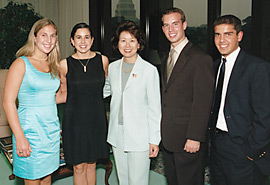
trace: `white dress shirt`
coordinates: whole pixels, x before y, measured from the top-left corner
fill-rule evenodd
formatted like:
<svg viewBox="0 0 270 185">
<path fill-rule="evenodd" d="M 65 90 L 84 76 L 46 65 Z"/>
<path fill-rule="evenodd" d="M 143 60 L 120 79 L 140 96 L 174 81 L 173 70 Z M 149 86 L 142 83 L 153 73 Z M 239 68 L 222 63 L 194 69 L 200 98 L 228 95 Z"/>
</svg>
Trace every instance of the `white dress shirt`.
<svg viewBox="0 0 270 185">
<path fill-rule="evenodd" d="M 217 128 L 221 130 L 226 131 L 228 132 L 228 128 L 226 122 L 226 120 L 224 116 L 224 107 L 227 90 L 230 77 L 237 57 L 240 51 L 240 47 L 237 48 L 237 49 L 228 56 L 226 57 L 225 70 L 223 85 L 221 100 L 220 107 L 219 111 L 218 116 L 216 127 Z M 223 63 L 221 62 L 219 67 L 217 76 L 219 76 L 219 71 L 222 64 Z M 218 82 L 218 79 L 215 81 Z M 223 55 L 222 58 L 224 58 Z M 216 85 L 217 87 L 217 82 Z M 220 60 L 222 61 L 222 59 Z"/>
</svg>

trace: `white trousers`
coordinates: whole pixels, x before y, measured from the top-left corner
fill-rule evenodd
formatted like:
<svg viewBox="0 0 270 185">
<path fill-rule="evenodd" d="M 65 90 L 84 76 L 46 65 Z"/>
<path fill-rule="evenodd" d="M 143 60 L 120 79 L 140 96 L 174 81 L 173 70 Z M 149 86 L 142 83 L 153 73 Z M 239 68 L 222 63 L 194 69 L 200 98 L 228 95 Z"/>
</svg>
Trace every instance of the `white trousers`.
<svg viewBox="0 0 270 185">
<path fill-rule="evenodd" d="M 149 175 L 150 165 L 149 150 L 145 151 L 124 151 L 124 149 L 123 126 L 119 126 L 118 139 L 118 143 L 116 147 L 114 146 L 112 147 L 116 166 L 117 173 L 119 181 L 119 185 L 148 185 L 149 183 Z"/>
</svg>

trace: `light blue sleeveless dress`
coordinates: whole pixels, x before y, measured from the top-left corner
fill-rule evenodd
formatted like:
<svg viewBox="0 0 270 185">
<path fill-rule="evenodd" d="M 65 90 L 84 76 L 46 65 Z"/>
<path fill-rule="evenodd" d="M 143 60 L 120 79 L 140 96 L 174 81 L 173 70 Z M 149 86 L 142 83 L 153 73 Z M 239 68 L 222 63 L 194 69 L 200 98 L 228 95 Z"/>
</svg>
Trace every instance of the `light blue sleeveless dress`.
<svg viewBox="0 0 270 185">
<path fill-rule="evenodd" d="M 32 150 L 30 157 L 18 157 L 16 150 L 16 141 L 13 135 L 13 173 L 19 177 L 32 180 L 41 178 L 50 174 L 59 168 L 60 152 L 60 131 L 59 120 L 57 114 L 57 109 L 55 99 L 56 92 L 61 82 L 56 78 L 53 79 L 50 74 L 41 72 L 34 68 L 28 59 L 29 58 L 23 56 L 22 58 L 25 64 L 25 73 L 19 90 L 18 97 L 19 102 L 18 113 L 21 126 L 23 131 L 31 146 Z"/>
</svg>

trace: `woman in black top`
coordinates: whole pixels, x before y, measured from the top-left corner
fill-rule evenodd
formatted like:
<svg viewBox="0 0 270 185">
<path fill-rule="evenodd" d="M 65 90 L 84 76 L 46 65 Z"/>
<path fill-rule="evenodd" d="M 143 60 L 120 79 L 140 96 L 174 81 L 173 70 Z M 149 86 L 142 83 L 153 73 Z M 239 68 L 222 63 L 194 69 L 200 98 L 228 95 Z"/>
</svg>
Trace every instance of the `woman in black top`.
<svg viewBox="0 0 270 185">
<path fill-rule="evenodd" d="M 108 158 L 109 152 L 109 148 L 106 142 L 107 130 L 107 121 L 103 98 L 103 90 L 109 62 L 106 56 L 95 53 L 91 49 L 94 39 L 90 27 L 84 23 L 79 23 L 74 26 L 71 33 L 71 44 L 75 49 L 75 53 L 60 62 L 60 69 L 61 85 L 60 89 L 62 92 L 63 101 L 64 103 L 66 98 L 66 104 L 64 110 L 62 129 L 63 129 L 63 145 L 65 160 L 67 164 L 73 165 L 74 175 L 74 185 L 95 185 L 96 177 L 96 160 L 104 158 Z"/>
</svg>

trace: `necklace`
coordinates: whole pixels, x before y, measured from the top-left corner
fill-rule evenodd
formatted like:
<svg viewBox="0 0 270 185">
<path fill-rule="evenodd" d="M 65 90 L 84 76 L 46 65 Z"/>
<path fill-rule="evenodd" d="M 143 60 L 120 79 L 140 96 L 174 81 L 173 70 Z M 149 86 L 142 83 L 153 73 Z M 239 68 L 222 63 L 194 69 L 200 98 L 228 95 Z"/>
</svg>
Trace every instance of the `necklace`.
<svg viewBox="0 0 270 185">
<path fill-rule="evenodd" d="M 130 73 L 134 67 L 135 64 L 133 64 L 132 68 L 130 70 L 126 71 L 124 67 L 124 63 L 123 62 L 122 67 L 123 71 L 126 73 Z"/>
<path fill-rule="evenodd" d="M 48 55 L 47 57 L 43 59 L 37 58 L 33 56 L 30 57 L 37 60 L 47 61 L 46 60 L 48 59 Z"/>
<path fill-rule="evenodd" d="M 87 70 L 87 66 L 89 62 L 90 58 L 89 58 L 86 63 L 85 66 L 80 60 L 79 58 L 78 60 L 83 67 L 84 72 L 88 71 Z"/>
</svg>

